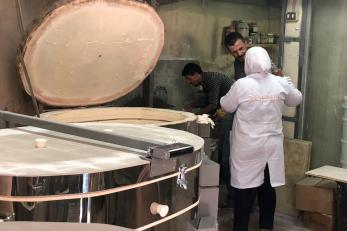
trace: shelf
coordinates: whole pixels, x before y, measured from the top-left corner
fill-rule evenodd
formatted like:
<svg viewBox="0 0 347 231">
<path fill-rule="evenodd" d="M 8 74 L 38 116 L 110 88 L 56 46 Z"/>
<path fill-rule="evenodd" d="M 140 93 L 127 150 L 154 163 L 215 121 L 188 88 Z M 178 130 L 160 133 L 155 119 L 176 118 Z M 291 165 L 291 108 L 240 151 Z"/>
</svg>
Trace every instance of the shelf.
<svg viewBox="0 0 347 231">
<path fill-rule="evenodd" d="M 279 47 L 280 44 L 271 44 L 267 43 L 269 44 L 247 44 L 247 47 L 251 47 L 258 46 L 265 48 L 268 48 Z"/>
<path fill-rule="evenodd" d="M 159 61 L 197 61 L 197 58 L 189 57 L 180 57 L 164 56 L 160 56 L 159 59 Z"/>
</svg>

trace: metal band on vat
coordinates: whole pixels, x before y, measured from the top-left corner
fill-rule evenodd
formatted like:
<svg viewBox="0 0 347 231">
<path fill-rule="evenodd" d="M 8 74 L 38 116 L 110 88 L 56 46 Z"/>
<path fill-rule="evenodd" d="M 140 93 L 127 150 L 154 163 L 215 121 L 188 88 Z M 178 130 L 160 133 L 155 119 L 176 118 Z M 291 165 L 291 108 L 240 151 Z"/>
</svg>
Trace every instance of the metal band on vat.
<svg viewBox="0 0 347 231">
<path fill-rule="evenodd" d="M 132 189 L 137 188 L 158 182 L 164 180 L 171 178 L 176 177 L 181 173 L 177 172 L 172 174 L 162 177 L 147 181 L 135 184 L 124 186 L 119 187 L 111 189 L 104 190 L 96 192 L 88 193 L 80 193 L 74 194 L 64 195 L 36 196 L 0 196 L 0 201 L 21 202 L 40 202 L 49 201 L 68 200 L 86 198 L 90 198 L 95 197 L 102 196 L 115 193 Z M 200 167 L 202 163 L 202 161 L 199 162 L 199 163 L 187 169 L 186 171 L 189 172 Z"/>
</svg>

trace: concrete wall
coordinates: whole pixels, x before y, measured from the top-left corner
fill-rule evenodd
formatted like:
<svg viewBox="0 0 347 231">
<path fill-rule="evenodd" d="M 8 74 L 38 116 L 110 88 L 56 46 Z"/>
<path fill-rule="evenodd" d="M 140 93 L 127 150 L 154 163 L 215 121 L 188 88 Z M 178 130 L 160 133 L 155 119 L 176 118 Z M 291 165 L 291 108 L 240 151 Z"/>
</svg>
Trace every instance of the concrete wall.
<svg viewBox="0 0 347 231">
<path fill-rule="evenodd" d="M 230 25 L 232 20 L 243 20 L 247 22 L 258 22 L 259 32 L 272 32 L 279 35 L 280 27 L 280 19 L 281 9 L 264 5 L 252 5 L 218 1 L 187 0 L 170 4 L 159 6 L 159 14 L 163 21 L 165 26 L 165 43 L 162 55 L 165 56 L 180 58 L 188 57 L 198 59 L 205 69 L 222 71 L 226 73 L 233 72 L 232 67 L 233 58 L 224 52 L 221 44 L 223 27 Z"/>
<path fill-rule="evenodd" d="M 341 147 L 340 143 L 342 127 L 342 104 L 343 96 L 347 96 L 347 48 L 345 43 L 347 35 L 346 21 L 347 19 L 347 1 L 343 0 L 337 0 L 333 3 L 323 0 L 314 0 L 312 11 L 312 23 L 311 40 L 309 68 L 306 97 L 306 114 L 304 134 L 305 138 L 313 142 L 311 167 L 317 167 L 328 164 L 335 165 L 339 165 Z"/>
<path fill-rule="evenodd" d="M 32 114 L 32 106 L 30 97 L 28 97 L 22 88 L 16 65 L 16 55 L 17 49 L 22 40 L 22 35 L 19 28 L 16 7 L 16 0 L 1 0 L 0 3 L 0 75 L 0 108 L 3 110 L 7 110 L 21 113 Z M 48 0 L 44 1 L 40 0 L 32 0 L 28 1 L 22 0 L 19 2 L 21 7 L 23 20 L 23 25 L 25 30 L 29 29 L 33 22 L 34 18 L 38 17 L 45 8 L 53 2 L 52 0 Z"/>
</svg>

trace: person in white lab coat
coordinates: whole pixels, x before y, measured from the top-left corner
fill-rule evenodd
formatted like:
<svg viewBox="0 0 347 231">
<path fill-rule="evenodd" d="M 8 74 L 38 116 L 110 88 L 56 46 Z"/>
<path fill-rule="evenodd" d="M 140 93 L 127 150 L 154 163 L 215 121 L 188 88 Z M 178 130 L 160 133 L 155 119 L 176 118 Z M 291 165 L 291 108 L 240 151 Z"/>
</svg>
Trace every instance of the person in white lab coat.
<svg viewBox="0 0 347 231">
<path fill-rule="evenodd" d="M 269 230 L 273 229 L 274 212 L 276 205 L 276 193 L 274 188 L 285 184 L 285 179 L 282 124 L 282 109 L 284 105 L 295 107 L 302 101 L 302 94 L 292 83 L 288 77 L 279 77 L 271 74 L 271 60 L 266 50 L 260 47 L 252 47 L 246 52 L 245 61 L 245 72 L 247 76 L 235 82 L 229 91 L 220 101 L 221 107 L 228 113 L 236 112 L 234 117 L 231 140 L 230 166 L 231 172 L 231 185 L 235 190 L 234 203 L 234 231 L 244 231 L 248 230 L 248 226 L 249 218 L 256 195 L 258 196 L 259 210 L 260 215 L 259 222 L 260 228 L 264 230 Z"/>
</svg>

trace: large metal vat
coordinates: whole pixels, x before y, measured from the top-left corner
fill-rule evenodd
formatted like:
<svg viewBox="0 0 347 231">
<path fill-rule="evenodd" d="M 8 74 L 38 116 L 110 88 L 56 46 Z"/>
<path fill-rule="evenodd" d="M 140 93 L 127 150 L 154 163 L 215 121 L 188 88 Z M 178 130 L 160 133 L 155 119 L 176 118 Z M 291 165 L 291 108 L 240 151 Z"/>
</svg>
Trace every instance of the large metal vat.
<svg viewBox="0 0 347 231">
<path fill-rule="evenodd" d="M 1 181 L 7 181 L 10 186 L 5 194 L 0 195 L 0 202 L 13 203 L 16 221 L 84 222 L 89 223 L 105 223 L 138 230 L 144 230 L 156 225 L 158 230 L 178 230 L 185 226 L 186 218 L 181 220 L 175 217 L 192 210 L 198 203 L 197 181 L 203 143 L 201 138 L 190 133 L 161 127 L 114 124 L 105 125 L 101 124 L 88 124 L 88 127 L 109 134 L 115 133 L 119 135 L 163 144 L 182 143 L 193 145 L 195 151 L 167 159 L 157 159 L 149 156 L 147 151 L 135 149 L 129 146 L 137 144 L 131 144 L 126 147 L 31 127 L 24 127 L 13 129 L 4 129 L 0 131 L 0 144 L 2 151 L 0 155 L 0 173 Z M 152 203 L 156 203 L 169 207 L 169 214 L 151 214 Z M 46 148 L 35 148 L 35 141 L 39 137 L 47 140 Z M 184 166 L 184 175 L 187 184 L 178 185 L 178 177 L 182 176 L 179 171 Z M 175 222 L 161 223 L 175 218 Z"/>
<path fill-rule="evenodd" d="M 137 107 L 98 107 L 96 108 L 91 108 L 67 110 L 61 110 L 42 113 L 41 117 L 45 119 L 69 123 L 83 123 L 96 122 L 104 124 L 117 123 L 137 124 L 144 125 L 152 125 L 173 128 L 191 132 L 198 135 L 199 127 L 205 126 L 202 124 L 197 124 L 197 116 L 192 113 L 187 112 L 164 109 Z"/>
</svg>

